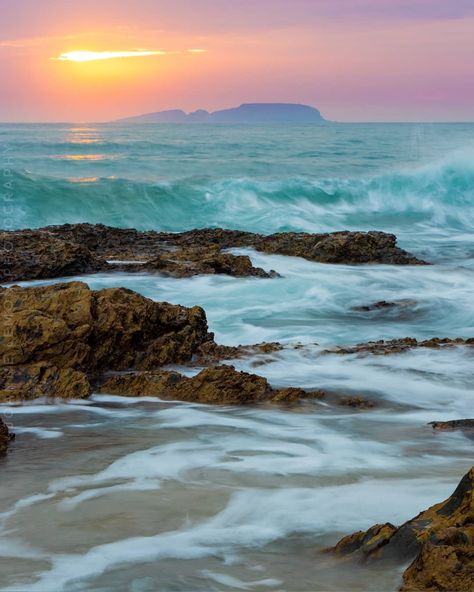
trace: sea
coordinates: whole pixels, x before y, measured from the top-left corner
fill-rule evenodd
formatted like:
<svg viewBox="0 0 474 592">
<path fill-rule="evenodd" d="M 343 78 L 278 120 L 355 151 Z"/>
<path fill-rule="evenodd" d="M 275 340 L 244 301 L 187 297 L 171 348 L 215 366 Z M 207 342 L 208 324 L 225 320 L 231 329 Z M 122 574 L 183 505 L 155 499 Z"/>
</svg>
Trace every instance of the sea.
<svg viewBox="0 0 474 592">
<path fill-rule="evenodd" d="M 0 166 L 10 201 L 0 203 L 4 229 L 35 228 L 53 224 L 88 222 L 147 230 L 181 231 L 215 226 L 266 233 L 289 231 L 379 230 L 395 234 L 401 246 L 432 266 L 332 265 L 239 249 L 232 252 L 248 254 L 255 265 L 281 273 L 280 279 L 205 276 L 177 279 L 146 273 L 106 273 L 22 285 L 81 279 L 95 289 L 122 285 L 157 301 L 203 306 L 218 343 L 233 345 L 277 340 L 289 348 L 235 361 L 236 368 L 264 375 L 274 387 L 295 386 L 363 395 L 377 404 L 370 410 L 335 407 L 318 400 L 297 408 L 209 406 L 147 398 L 132 399 L 98 394 L 85 401 L 1 405 L 0 414 L 18 435 L 9 455 L 0 462 L 0 590 L 7 592 L 205 592 L 242 590 L 260 592 L 396 592 L 404 566 L 340 564 L 322 550 L 348 534 L 380 522 L 399 524 L 450 495 L 473 461 L 473 442 L 459 432 L 437 433 L 427 423 L 474 416 L 474 362 L 472 348 L 423 349 L 387 356 L 322 354 L 323 349 L 379 339 L 474 336 L 474 124 L 326 124 L 322 125 L 44 124 L 0 124 Z M 368 311 L 356 309 L 383 300 L 410 303 L 406 306 Z"/>
</svg>

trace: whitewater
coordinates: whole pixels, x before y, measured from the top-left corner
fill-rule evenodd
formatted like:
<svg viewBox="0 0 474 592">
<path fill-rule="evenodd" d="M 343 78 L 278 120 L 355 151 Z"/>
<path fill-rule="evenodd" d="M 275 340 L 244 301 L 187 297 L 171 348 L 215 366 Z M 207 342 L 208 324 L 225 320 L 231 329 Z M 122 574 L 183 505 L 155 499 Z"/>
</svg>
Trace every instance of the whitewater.
<svg viewBox="0 0 474 592">
<path fill-rule="evenodd" d="M 306 403 L 302 409 L 216 407 L 143 398 L 95 395 L 88 401 L 57 404 L 2 405 L 0 411 L 18 436 L 13 455 L 2 461 L 0 491 L 0 590 L 52 592 L 167 591 L 396 591 L 401 568 L 366 569 L 337 565 L 318 551 L 336 542 L 341 536 L 380 522 L 400 523 L 449 495 L 472 463 L 472 442 L 460 433 L 438 434 L 427 422 L 472 417 L 474 386 L 473 354 L 461 348 L 416 351 L 388 356 L 341 356 L 322 353 L 331 346 L 402 337 L 473 337 L 474 324 L 474 124 L 358 124 L 234 126 L 230 125 L 0 125 L 0 146 L 8 150 L 13 199 L 4 228 L 36 228 L 51 224 L 88 222 L 148 230 L 180 231 L 208 227 L 223 227 L 265 233 L 288 231 L 382 230 L 397 235 L 401 247 L 433 264 L 428 266 L 331 265 L 241 249 L 232 252 L 248 254 L 255 266 L 278 271 L 282 278 L 271 279 L 206 276 L 178 279 L 147 273 L 96 274 L 79 278 L 95 289 L 122 285 L 157 301 L 203 306 L 217 342 L 230 345 L 274 341 L 298 347 L 235 361 L 236 368 L 265 376 L 273 386 L 297 386 L 367 394 L 378 404 L 373 410 L 334 408 L 321 401 Z M 380 300 L 411 302 L 411 306 L 368 311 L 356 309 Z"/>
</svg>

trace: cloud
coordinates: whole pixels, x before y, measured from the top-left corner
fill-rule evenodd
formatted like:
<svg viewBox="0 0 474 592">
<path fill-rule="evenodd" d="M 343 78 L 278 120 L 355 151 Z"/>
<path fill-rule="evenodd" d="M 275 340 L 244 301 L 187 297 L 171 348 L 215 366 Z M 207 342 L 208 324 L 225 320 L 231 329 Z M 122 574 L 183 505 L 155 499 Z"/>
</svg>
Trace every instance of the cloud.
<svg viewBox="0 0 474 592">
<path fill-rule="evenodd" d="M 57 57 L 50 58 L 52 59 L 62 61 L 85 62 L 89 61 L 113 59 L 120 58 L 140 57 L 162 55 L 166 55 L 167 52 L 160 50 L 141 50 L 143 51 L 134 50 L 132 51 L 74 51 L 62 53 Z"/>
</svg>

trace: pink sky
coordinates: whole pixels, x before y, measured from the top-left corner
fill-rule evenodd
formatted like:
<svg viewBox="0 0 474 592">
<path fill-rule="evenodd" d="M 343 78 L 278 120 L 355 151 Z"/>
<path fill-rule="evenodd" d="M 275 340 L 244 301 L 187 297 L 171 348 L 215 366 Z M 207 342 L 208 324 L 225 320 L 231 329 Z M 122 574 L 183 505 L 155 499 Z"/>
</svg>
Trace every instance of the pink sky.
<svg viewBox="0 0 474 592">
<path fill-rule="evenodd" d="M 245 102 L 268 101 L 307 103 L 318 107 L 327 118 L 342 121 L 474 121 L 474 0 L 217 0 L 0 0 L 0 52 L 1 76 L 0 121 L 98 121 L 171 108 L 216 110 Z M 147 54 L 85 62 L 51 59 L 72 51 L 134 52 L 138 50 Z M 206 50 L 198 53 L 189 49 Z"/>
</svg>

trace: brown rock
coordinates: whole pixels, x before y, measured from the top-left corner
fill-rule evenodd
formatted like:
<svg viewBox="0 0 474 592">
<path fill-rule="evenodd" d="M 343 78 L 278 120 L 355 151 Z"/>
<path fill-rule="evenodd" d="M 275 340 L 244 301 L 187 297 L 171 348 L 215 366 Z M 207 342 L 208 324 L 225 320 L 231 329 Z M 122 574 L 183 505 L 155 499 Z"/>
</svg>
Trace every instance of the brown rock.
<svg viewBox="0 0 474 592">
<path fill-rule="evenodd" d="M 394 235 L 376 231 L 366 232 L 355 232 L 343 231 L 326 234 L 314 235 L 303 233 L 281 233 L 263 237 L 256 248 L 268 253 L 297 256 L 314 261 L 325 263 L 360 264 L 377 263 L 403 265 L 410 264 L 420 265 L 426 263 L 396 246 L 397 239 Z"/>
<path fill-rule="evenodd" d="M 248 256 L 239 256 L 223 252 L 216 246 L 190 248 L 167 252 L 147 261 L 141 269 L 145 268 L 159 271 L 164 274 L 176 277 L 188 277 L 200 274 L 224 274 L 237 277 L 259 277 L 263 278 L 278 277 L 276 272 L 267 272 L 262 269 L 253 266 Z"/>
<path fill-rule="evenodd" d="M 105 263 L 101 258 L 82 245 L 74 242 L 69 242 L 56 238 L 44 231 L 25 230 L 12 232 L 0 232 L 0 282 L 12 282 L 22 280 L 42 279 L 81 274 L 94 272 L 102 268 Z"/>
<path fill-rule="evenodd" d="M 352 232 L 346 231 L 322 234 L 295 233 L 291 232 L 273 234 L 268 236 L 247 232 L 222 229 L 202 229 L 179 233 L 142 232 L 131 229 L 119 229 L 102 225 L 82 224 L 51 226 L 33 232 L 41 232 L 65 241 L 81 245 L 101 257 L 107 259 L 144 259 L 157 258 L 157 266 L 171 269 L 172 273 L 180 273 L 176 266 L 165 262 L 176 261 L 173 251 L 186 260 L 193 262 L 193 252 L 202 248 L 206 251 L 211 248 L 224 249 L 239 247 L 249 247 L 268 253 L 302 257 L 308 260 L 329 263 L 360 264 L 371 263 L 398 264 L 421 264 L 425 263 L 397 246 L 395 235 L 379 232 Z M 248 262 L 232 260 L 234 256 L 221 258 L 220 255 L 230 255 L 223 253 L 216 255 L 208 252 L 208 269 L 233 269 L 240 273 L 255 275 L 255 272 L 249 269 Z M 229 271 L 214 271 L 214 273 L 229 273 Z M 190 273 L 195 266 L 189 265 Z"/>
<path fill-rule="evenodd" d="M 337 402 L 339 405 L 349 407 L 361 409 L 371 409 L 375 407 L 375 403 L 360 396 L 348 396 L 344 397 L 340 397 Z"/>
<path fill-rule="evenodd" d="M 0 418 L 0 456 L 4 455 L 7 451 L 8 446 L 10 442 L 14 437 L 14 434 L 11 433 L 6 423 Z"/>
<path fill-rule="evenodd" d="M 474 438 L 474 419 L 460 419 L 462 420 L 440 421 L 430 422 L 430 424 L 435 430 L 442 431 L 450 431 L 459 430 L 469 437 Z"/>
<path fill-rule="evenodd" d="M 385 559 L 402 561 L 414 560 L 403 574 L 402 592 L 428 591 L 437 592 L 467 592 L 473 590 L 474 576 L 474 466 L 463 478 L 454 492 L 447 500 L 431 507 L 397 528 L 390 524 L 376 525 L 365 532 L 359 532 L 345 537 L 333 548 L 328 551 L 365 561 Z"/>
<path fill-rule="evenodd" d="M 74 399 L 87 398 L 91 393 L 91 387 L 87 376 L 82 372 L 67 368 L 60 369 L 43 362 L 24 366 L 0 367 L 0 402 L 19 401 L 24 401 L 42 397 Z"/>
<path fill-rule="evenodd" d="M 348 354 L 364 354 L 369 353 L 375 355 L 387 355 L 399 353 L 416 348 L 442 349 L 457 346 L 474 346 L 474 338 L 434 338 L 427 340 L 419 341 L 414 338 L 407 337 L 402 339 L 384 340 L 362 343 L 352 346 L 341 346 L 331 349 L 325 350 L 324 353 Z"/>
<path fill-rule="evenodd" d="M 131 396 L 143 396 L 156 395 L 163 399 L 176 400 L 209 404 L 242 405 L 263 403 L 261 402 L 291 403 L 310 398 L 320 398 L 325 395 L 320 391 L 306 391 L 296 388 L 273 389 L 265 378 L 256 375 L 238 371 L 232 366 L 224 365 L 205 369 L 191 378 L 185 377 L 175 372 L 168 371 L 131 373 L 113 376 L 100 386 L 100 392 L 104 393 Z"/>
<path fill-rule="evenodd" d="M 79 282 L 27 288 L 14 287 L 0 290 L 0 309 L 3 313 L 1 318 L 0 359 L 2 397 L 12 399 L 15 393 L 21 398 L 31 398 L 40 394 L 71 397 L 86 396 L 88 385 L 85 375 L 94 376 L 110 370 L 124 370 L 130 368 L 155 368 L 164 364 L 189 362 L 202 344 L 211 340 L 204 311 L 200 307 L 186 308 L 181 306 L 155 302 L 131 291 L 121 288 L 107 289 L 96 292 L 90 290 L 86 284 Z"/>
<path fill-rule="evenodd" d="M 226 346 L 217 344 L 213 341 L 209 341 L 200 346 L 192 362 L 199 366 L 205 366 L 215 364 L 220 361 L 237 359 L 258 354 L 268 354 L 277 352 L 282 350 L 283 346 L 277 342 L 263 342 L 258 344 L 252 345 Z"/>
<path fill-rule="evenodd" d="M 453 536 L 451 541 L 447 540 L 435 544 L 428 542 L 423 546 L 418 556 L 403 574 L 403 583 L 400 589 L 401 592 L 471 592 L 474 588 L 474 551 L 472 539 L 470 543 L 462 542 L 462 536 Z M 456 535 L 461 532 L 456 528 Z"/>
</svg>

